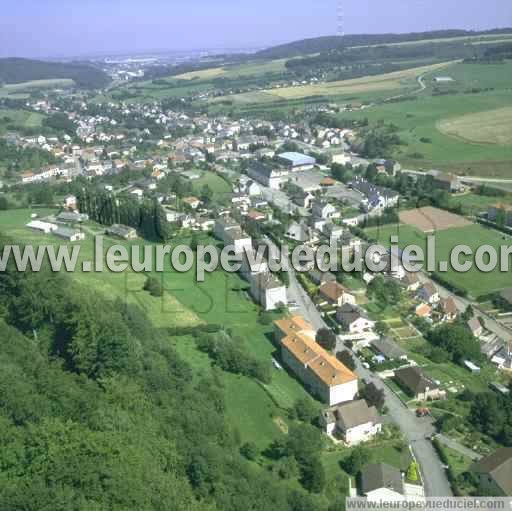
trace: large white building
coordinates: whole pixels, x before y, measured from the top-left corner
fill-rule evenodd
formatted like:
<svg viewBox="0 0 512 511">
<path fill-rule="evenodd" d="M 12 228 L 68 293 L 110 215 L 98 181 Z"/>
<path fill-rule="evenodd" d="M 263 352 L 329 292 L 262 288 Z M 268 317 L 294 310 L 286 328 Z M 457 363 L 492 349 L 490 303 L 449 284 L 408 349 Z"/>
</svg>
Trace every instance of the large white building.
<svg viewBox="0 0 512 511">
<path fill-rule="evenodd" d="M 358 393 L 358 381 L 356 375 L 316 342 L 314 331 L 308 328 L 308 324 L 300 317 L 275 321 L 276 337 L 280 342 L 282 360 L 306 386 L 308 390 L 330 406 L 353 400 Z"/>
</svg>

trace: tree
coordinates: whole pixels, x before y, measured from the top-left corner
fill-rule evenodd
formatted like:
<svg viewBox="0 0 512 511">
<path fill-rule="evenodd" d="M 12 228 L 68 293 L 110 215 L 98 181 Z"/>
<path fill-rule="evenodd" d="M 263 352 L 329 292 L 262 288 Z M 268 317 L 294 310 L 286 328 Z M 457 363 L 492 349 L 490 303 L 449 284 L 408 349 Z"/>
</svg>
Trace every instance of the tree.
<svg viewBox="0 0 512 511">
<path fill-rule="evenodd" d="M 302 464 L 302 472 L 301 483 L 310 493 L 321 493 L 325 487 L 326 479 L 325 470 L 321 461 L 318 456 L 316 456 L 311 458 Z"/>
<path fill-rule="evenodd" d="M 371 406 L 375 406 L 378 410 L 382 410 L 385 404 L 385 394 L 383 389 L 379 389 L 373 382 L 369 382 L 362 390 L 361 395 L 367 402 Z"/>
<path fill-rule="evenodd" d="M 9 203 L 7 197 L 3 196 L 0 196 L 0 210 L 4 211 L 9 209 Z"/>
<path fill-rule="evenodd" d="M 341 351 L 336 354 L 336 358 L 343 364 L 352 371 L 356 369 L 356 364 L 352 355 L 348 350 L 345 350 Z"/>
<path fill-rule="evenodd" d="M 414 482 L 418 481 L 418 466 L 416 462 L 412 461 L 408 467 L 406 476 L 409 481 Z"/>
<path fill-rule="evenodd" d="M 322 346 L 322 347 L 328 351 L 332 351 L 336 346 L 336 336 L 334 332 L 330 329 L 326 328 L 322 328 L 317 331 L 316 337 L 316 342 Z"/>
<path fill-rule="evenodd" d="M 375 326 L 375 330 L 378 334 L 382 336 L 388 333 L 390 329 L 388 324 L 385 322 L 380 320 L 379 322 L 378 320 Z"/>
<path fill-rule="evenodd" d="M 293 410 L 296 417 L 301 421 L 311 423 L 314 419 L 318 417 L 319 412 L 317 407 L 310 397 L 305 397 L 297 400 L 294 405 Z"/>
<path fill-rule="evenodd" d="M 259 450 L 255 443 L 251 442 L 245 442 L 240 448 L 240 453 L 247 459 L 251 461 L 253 461 L 257 459 L 259 455 Z"/>
<path fill-rule="evenodd" d="M 342 461 L 343 468 L 346 472 L 354 476 L 358 474 L 366 464 L 370 463 L 371 459 L 372 459 L 371 452 L 369 449 L 363 446 L 356 446 L 352 451 L 350 455 Z"/>
<path fill-rule="evenodd" d="M 148 277 L 144 285 L 144 290 L 148 291 L 153 297 L 159 297 L 163 296 L 163 289 L 160 282 L 155 278 L 153 277 Z"/>
<path fill-rule="evenodd" d="M 473 318 L 474 314 L 473 306 L 470 304 L 466 307 L 466 310 L 462 313 L 461 318 L 462 320 L 466 322 Z"/>
<path fill-rule="evenodd" d="M 481 354 L 479 342 L 475 339 L 471 332 L 466 329 L 462 324 L 445 324 L 432 330 L 427 337 L 432 344 L 445 350 L 450 354 L 453 361 L 459 363 L 468 359 L 475 361 L 480 360 Z"/>
</svg>

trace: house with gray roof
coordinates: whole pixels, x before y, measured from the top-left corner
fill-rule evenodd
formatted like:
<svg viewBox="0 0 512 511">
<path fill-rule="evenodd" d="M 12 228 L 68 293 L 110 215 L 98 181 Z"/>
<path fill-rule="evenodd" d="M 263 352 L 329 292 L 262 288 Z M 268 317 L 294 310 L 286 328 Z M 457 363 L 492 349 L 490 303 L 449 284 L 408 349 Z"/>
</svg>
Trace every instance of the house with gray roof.
<svg viewBox="0 0 512 511">
<path fill-rule="evenodd" d="M 371 501 L 385 501 L 402 500 L 404 497 L 404 484 L 400 470 L 385 463 L 367 464 L 361 471 L 361 494 Z"/>
<path fill-rule="evenodd" d="M 419 367 L 415 366 L 411 366 L 405 368 L 399 369 L 394 372 L 395 381 L 414 399 L 423 401 L 442 398 L 445 392 L 440 391 L 439 386 L 431 378 L 427 377 Z"/>
<path fill-rule="evenodd" d="M 327 434 L 331 435 L 340 436 L 347 445 L 356 445 L 374 438 L 382 429 L 382 422 L 377 410 L 374 406 L 369 407 L 365 400 L 357 400 L 347 402 L 328 408 L 321 413 L 320 420 Z"/>
<path fill-rule="evenodd" d="M 478 478 L 480 488 L 485 489 L 487 493 L 496 496 L 512 496 L 512 447 L 503 447 L 472 465 L 471 470 Z"/>
</svg>

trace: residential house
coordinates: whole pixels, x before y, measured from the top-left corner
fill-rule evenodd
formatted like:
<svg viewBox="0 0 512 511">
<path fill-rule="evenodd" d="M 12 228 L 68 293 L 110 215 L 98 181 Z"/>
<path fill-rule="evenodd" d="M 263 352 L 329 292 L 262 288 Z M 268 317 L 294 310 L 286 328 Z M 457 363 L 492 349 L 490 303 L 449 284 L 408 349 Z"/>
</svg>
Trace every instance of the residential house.
<svg viewBox="0 0 512 511">
<path fill-rule="evenodd" d="M 421 283 L 416 273 L 408 272 L 406 270 L 405 274 L 400 281 L 400 282 L 408 292 L 416 292 L 419 288 L 421 284 Z"/>
<path fill-rule="evenodd" d="M 77 208 L 78 200 L 77 202 L 77 197 L 74 195 L 67 195 L 64 200 L 64 204 L 63 204 L 66 209 L 70 209 L 73 210 Z"/>
<path fill-rule="evenodd" d="M 336 436 L 340 435 L 345 443 L 350 446 L 356 445 L 370 440 L 382 431 L 382 422 L 377 410 L 374 406 L 369 407 L 365 400 L 356 400 L 347 402 L 329 408 L 321 412 L 320 421 L 327 434 Z"/>
<path fill-rule="evenodd" d="M 345 230 L 342 226 L 337 225 L 331 222 L 328 222 L 323 227 L 323 234 L 329 238 L 329 243 L 336 243 L 342 240 Z"/>
<path fill-rule="evenodd" d="M 275 275 L 270 272 L 266 272 L 251 276 L 250 282 L 250 294 L 262 307 L 266 311 L 275 310 L 282 306 L 284 306 L 288 303 L 286 287 Z"/>
<path fill-rule="evenodd" d="M 315 235 L 311 228 L 306 225 L 302 223 L 293 222 L 288 228 L 285 234 L 285 237 L 305 244 L 315 243 L 318 239 Z"/>
<path fill-rule="evenodd" d="M 398 203 L 400 196 L 398 192 L 387 188 L 375 185 L 362 178 L 358 178 L 351 182 L 349 186 L 361 193 L 365 198 L 362 202 L 362 206 L 365 212 L 377 211 L 396 206 Z"/>
<path fill-rule="evenodd" d="M 384 357 L 389 360 L 402 360 L 406 361 L 408 357 L 407 353 L 392 339 L 389 337 L 379 337 L 381 338 L 374 339 L 370 342 L 372 349 L 376 352 Z"/>
<path fill-rule="evenodd" d="M 459 177 L 453 174 L 449 173 L 445 173 L 437 171 L 432 171 L 428 174 L 430 174 L 432 178 L 432 183 L 435 188 L 453 193 L 462 191 L 464 187 Z"/>
<path fill-rule="evenodd" d="M 183 203 L 188 206 L 192 209 L 197 209 L 201 203 L 201 201 L 197 198 L 193 196 L 189 196 L 191 197 L 187 197 L 182 200 Z"/>
<path fill-rule="evenodd" d="M 442 316 L 442 321 L 451 321 L 455 320 L 458 314 L 458 310 L 455 301 L 453 297 L 449 296 L 448 298 L 441 299 L 439 305 L 439 310 Z"/>
<path fill-rule="evenodd" d="M 352 334 L 360 334 L 371 331 L 375 327 L 375 322 L 369 319 L 365 311 L 354 305 L 349 303 L 346 303 L 337 310 L 336 319 L 346 331 Z"/>
<path fill-rule="evenodd" d="M 486 494 L 490 494 L 496 496 L 512 496 L 512 447 L 502 447 L 490 455 L 483 458 L 472 465 L 470 469 L 478 478 L 480 488 L 484 489 Z"/>
<path fill-rule="evenodd" d="M 236 221 L 229 217 L 220 217 L 215 221 L 214 232 L 214 236 L 225 244 L 227 244 L 228 240 L 227 232 L 231 230 L 236 229 L 241 229 L 240 225 Z"/>
<path fill-rule="evenodd" d="M 470 330 L 474 337 L 478 338 L 479 337 L 483 334 L 483 327 L 479 319 L 475 317 L 473 317 L 466 323 L 469 330 Z"/>
<path fill-rule="evenodd" d="M 431 306 L 425 303 L 420 303 L 415 309 L 415 315 L 420 318 L 426 319 L 430 318 L 432 314 L 432 310 Z"/>
<path fill-rule="evenodd" d="M 235 253 L 243 253 L 245 249 L 252 249 L 252 238 L 247 234 L 239 227 L 227 230 L 225 235 L 226 237 L 225 246 L 233 246 Z"/>
<path fill-rule="evenodd" d="M 404 485 L 400 470 L 385 463 L 378 463 L 374 464 L 369 464 L 363 467 L 361 471 L 361 494 L 366 497 L 368 501 L 375 502 L 384 502 L 404 500 Z"/>
<path fill-rule="evenodd" d="M 336 282 L 336 277 L 333 273 L 329 272 L 322 272 L 316 269 L 312 269 L 312 270 L 308 272 L 308 276 L 313 283 L 317 285 L 321 285 L 327 282 Z"/>
<path fill-rule="evenodd" d="M 335 281 L 329 281 L 322 284 L 319 289 L 319 293 L 321 297 L 331 305 L 339 307 L 343 306 L 345 304 L 356 305 L 356 301 L 355 296 L 348 291 L 344 286 Z"/>
<path fill-rule="evenodd" d="M 415 366 L 411 366 L 405 368 L 399 369 L 394 372 L 395 379 L 402 388 L 411 396 L 415 399 L 423 401 L 442 398 L 443 394 L 438 385 L 431 379 L 427 377 L 419 367 Z"/>
<path fill-rule="evenodd" d="M 323 200 L 316 200 L 313 204 L 312 209 L 312 213 L 313 217 L 317 219 L 330 220 L 338 216 L 336 207 L 329 203 Z"/>
<path fill-rule="evenodd" d="M 249 164 L 248 173 L 249 177 L 264 186 L 273 189 L 279 189 L 284 180 L 288 174 L 288 170 L 266 164 L 259 161 L 253 161 Z"/>
<path fill-rule="evenodd" d="M 431 281 L 426 281 L 423 285 L 418 292 L 418 297 L 425 302 L 431 305 L 435 305 L 440 302 L 440 298 L 439 293 L 436 287 Z"/>
<path fill-rule="evenodd" d="M 283 361 L 305 385 L 310 392 L 331 406 L 344 402 L 353 400 L 358 391 L 358 381 L 356 375 L 317 343 L 309 336 L 302 333 L 293 333 L 281 339 L 281 355 Z"/>
<path fill-rule="evenodd" d="M 314 195 L 307 191 L 300 189 L 293 193 L 292 200 L 297 206 L 307 209 L 311 208 L 311 206 L 314 200 Z"/>
</svg>

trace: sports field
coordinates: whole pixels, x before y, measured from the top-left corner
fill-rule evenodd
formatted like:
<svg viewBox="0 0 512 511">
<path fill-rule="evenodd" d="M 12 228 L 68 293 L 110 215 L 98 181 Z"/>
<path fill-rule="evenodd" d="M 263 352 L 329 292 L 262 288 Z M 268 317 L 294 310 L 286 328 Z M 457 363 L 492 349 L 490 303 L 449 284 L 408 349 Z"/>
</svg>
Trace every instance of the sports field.
<svg viewBox="0 0 512 511">
<path fill-rule="evenodd" d="M 421 208 L 400 212 L 399 216 L 402 223 L 409 225 L 423 232 L 427 233 L 446 229 L 462 227 L 473 225 L 468 220 L 463 217 L 438 208 L 430 207 Z"/>
<path fill-rule="evenodd" d="M 487 245 L 493 246 L 499 255 L 500 246 L 512 246 L 512 237 L 504 235 L 495 230 L 478 225 L 474 224 L 465 227 L 451 228 L 434 232 L 436 251 L 436 266 L 438 270 L 440 261 L 448 261 L 448 271 L 439 273 L 448 281 L 468 291 L 473 298 L 512 286 L 512 271 L 502 272 L 497 268 L 491 272 L 484 273 L 477 269 L 474 264 L 470 271 L 462 273 L 455 272 L 449 262 L 452 249 L 458 245 L 467 245 L 475 253 L 480 246 Z M 390 246 L 390 236 L 399 235 L 399 246 L 403 248 L 409 245 L 417 245 L 422 248 L 426 258 L 426 240 L 427 234 L 409 225 L 402 224 L 398 225 L 367 229 L 366 233 L 384 246 Z M 512 257 L 508 260 L 512 269 Z M 461 256 L 462 263 L 465 256 Z"/>
<path fill-rule="evenodd" d="M 471 114 L 464 115 L 464 116 L 441 120 L 438 125 L 438 129 L 443 133 L 471 143 L 507 145 L 512 144 L 512 105 L 498 109 Z"/>
</svg>

